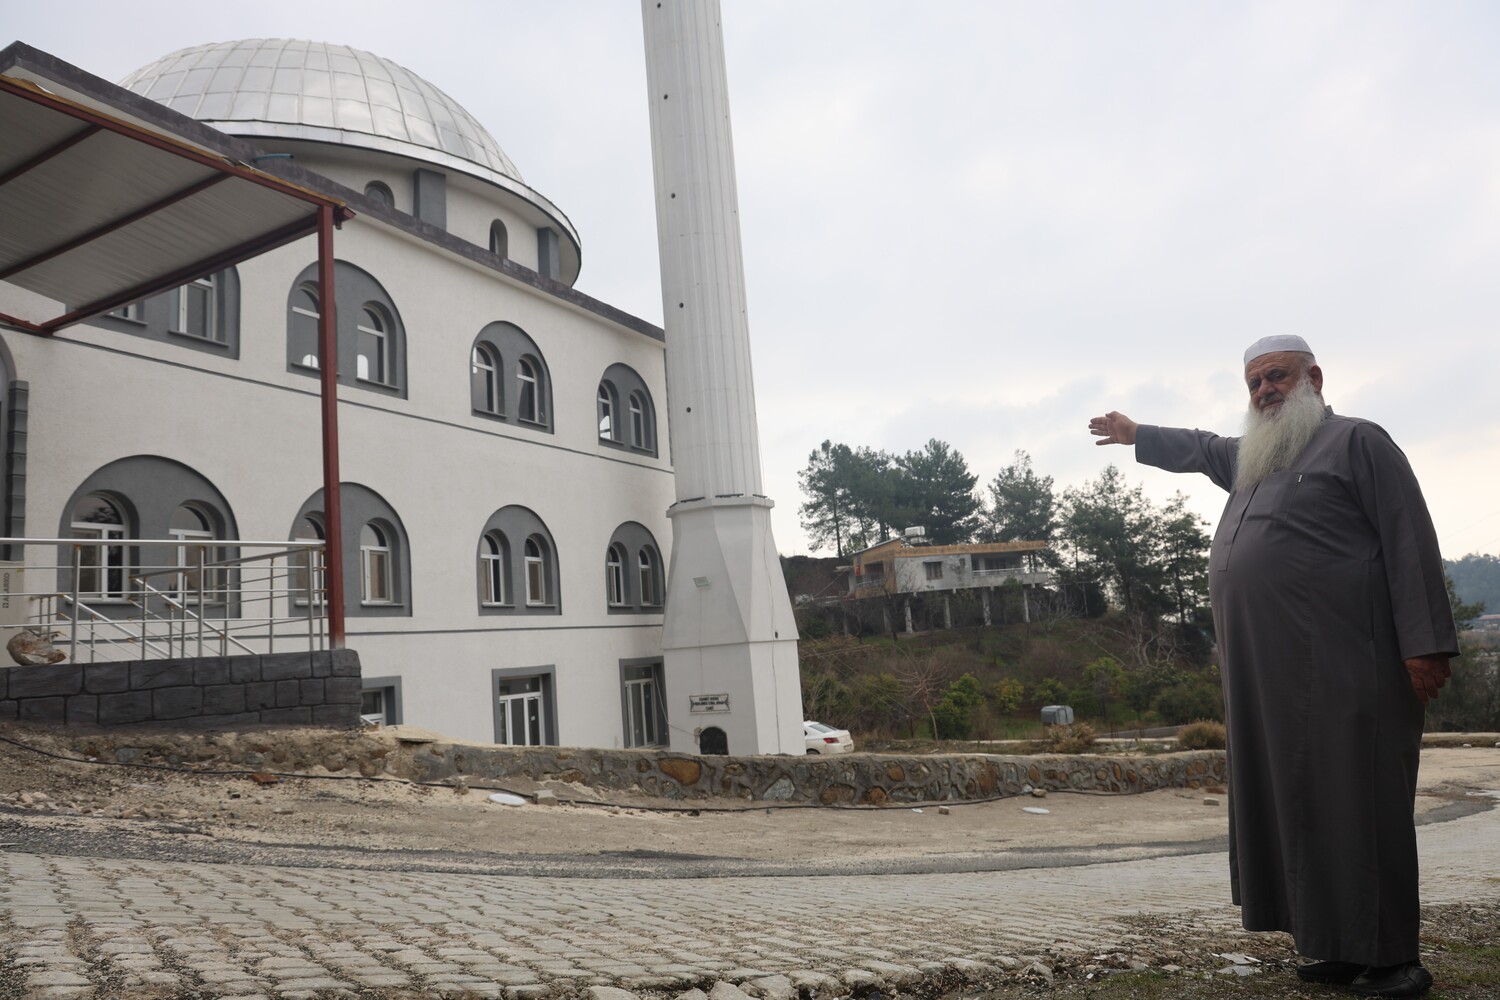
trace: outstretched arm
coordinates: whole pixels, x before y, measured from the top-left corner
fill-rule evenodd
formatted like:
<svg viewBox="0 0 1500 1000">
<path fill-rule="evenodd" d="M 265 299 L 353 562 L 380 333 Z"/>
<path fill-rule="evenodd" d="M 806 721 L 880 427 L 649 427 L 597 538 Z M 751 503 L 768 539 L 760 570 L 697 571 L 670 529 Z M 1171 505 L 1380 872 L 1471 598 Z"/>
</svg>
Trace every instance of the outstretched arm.
<svg viewBox="0 0 1500 1000">
<path fill-rule="evenodd" d="M 1135 445 L 1138 423 L 1117 411 L 1110 411 L 1107 415 L 1091 418 L 1089 426 L 1090 433 L 1101 439 L 1094 443 L 1100 445 L 1114 444 Z"/>
</svg>

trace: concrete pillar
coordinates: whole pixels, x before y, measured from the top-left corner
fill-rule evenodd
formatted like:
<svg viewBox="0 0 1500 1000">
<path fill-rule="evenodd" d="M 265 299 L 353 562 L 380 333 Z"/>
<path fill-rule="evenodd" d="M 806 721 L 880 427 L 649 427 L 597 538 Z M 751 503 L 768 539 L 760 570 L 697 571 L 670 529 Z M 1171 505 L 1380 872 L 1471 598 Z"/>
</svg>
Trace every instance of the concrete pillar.
<svg viewBox="0 0 1500 1000">
<path fill-rule="evenodd" d="M 992 624 L 990 596 L 990 590 L 992 589 L 987 587 L 980 590 L 983 616 L 983 624 L 988 627 Z"/>
<path fill-rule="evenodd" d="M 1023 584 L 1022 590 L 1023 604 L 1023 622 L 1030 623 L 1029 610 L 1029 597 L 1027 589 Z"/>
<path fill-rule="evenodd" d="M 952 620 L 950 598 L 946 593 L 943 598 L 943 603 L 944 625 L 945 629 L 952 630 Z"/>
<path fill-rule="evenodd" d="M 909 634 L 914 632 L 913 619 L 910 601 L 906 600 L 903 605 L 904 611 L 904 617 L 905 631 Z"/>
</svg>

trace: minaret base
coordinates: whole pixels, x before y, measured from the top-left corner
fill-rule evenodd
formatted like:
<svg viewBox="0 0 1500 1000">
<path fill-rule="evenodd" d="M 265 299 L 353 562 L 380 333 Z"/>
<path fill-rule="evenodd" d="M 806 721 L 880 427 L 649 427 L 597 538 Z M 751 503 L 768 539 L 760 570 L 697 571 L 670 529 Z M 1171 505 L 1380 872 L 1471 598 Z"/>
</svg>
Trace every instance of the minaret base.
<svg viewBox="0 0 1500 1000">
<path fill-rule="evenodd" d="M 697 753 L 715 747 L 714 733 L 704 740 L 705 730 L 721 729 L 730 755 L 805 753 L 795 621 L 770 528 L 770 500 L 759 497 L 736 497 L 681 502 L 668 511 L 674 529 L 663 635 L 665 692 L 671 751 Z"/>
</svg>

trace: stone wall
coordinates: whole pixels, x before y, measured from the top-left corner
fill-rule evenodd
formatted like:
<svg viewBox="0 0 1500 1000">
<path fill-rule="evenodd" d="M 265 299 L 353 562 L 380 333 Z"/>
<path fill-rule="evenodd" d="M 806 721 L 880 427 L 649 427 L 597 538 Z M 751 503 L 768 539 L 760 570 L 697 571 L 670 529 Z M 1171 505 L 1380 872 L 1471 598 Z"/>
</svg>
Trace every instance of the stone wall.
<svg viewBox="0 0 1500 1000">
<path fill-rule="evenodd" d="M 338 728 L 358 726 L 361 695 L 360 663 L 353 649 L 313 652 L 0 668 L 0 720 L 73 726 L 163 725 L 224 727 L 269 724 L 303 724 Z"/>
<path fill-rule="evenodd" d="M 520 778 L 530 782 L 560 782 L 625 791 L 674 800 L 725 798 L 754 801 L 813 803 L 827 805 L 874 805 L 973 800 L 1020 794 L 1030 788 L 1061 791 L 1128 793 L 1171 787 L 1199 788 L 1222 785 L 1228 780 L 1223 751 L 1191 751 L 1149 756 L 880 755 L 720 757 L 642 751 L 493 747 L 435 742 L 404 747 L 385 761 L 388 772 L 419 781 L 467 780 L 475 784 Z"/>
</svg>

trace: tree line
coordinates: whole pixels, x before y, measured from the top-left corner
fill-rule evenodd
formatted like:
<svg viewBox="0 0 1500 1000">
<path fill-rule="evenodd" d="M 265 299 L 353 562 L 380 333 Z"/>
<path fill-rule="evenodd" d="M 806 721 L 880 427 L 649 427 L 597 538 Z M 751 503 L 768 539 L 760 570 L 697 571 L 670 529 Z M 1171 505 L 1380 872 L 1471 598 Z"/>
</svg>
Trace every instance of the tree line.
<svg viewBox="0 0 1500 1000">
<path fill-rule="evenodd" d="M 1180 491 L 1164 506 L 1150 500 L 1139 484 L 1131 486 L 1117 466 L 1109 465 L 1094 480 L 1058 491 L 1052 476 L 1037 473 L 1027 452 L 1019 449 L 981 492 L 961 452 L 934 438 L 920 450 L 897 454 L 823 441 L 799 476 L 805 499 L 798 512 L 814 550 L 832 548 L 839 558 L 881 542 L 907 526 L 922 525 L 931 544 L 1002 541 L 1044 541 L 1049 547 L 1033 557 L 1058 572 L 1059 592 L 1072 610 L 1093 618 L 1106 610 L 1106 599 L 1137 624 L 1170 621 L 1182 626 L 1206 623 L 1208 523 L 1186 508 L 1186 498 Z"/>
</svg>

